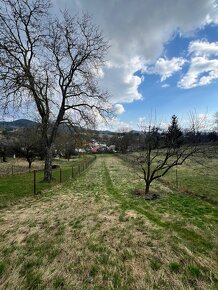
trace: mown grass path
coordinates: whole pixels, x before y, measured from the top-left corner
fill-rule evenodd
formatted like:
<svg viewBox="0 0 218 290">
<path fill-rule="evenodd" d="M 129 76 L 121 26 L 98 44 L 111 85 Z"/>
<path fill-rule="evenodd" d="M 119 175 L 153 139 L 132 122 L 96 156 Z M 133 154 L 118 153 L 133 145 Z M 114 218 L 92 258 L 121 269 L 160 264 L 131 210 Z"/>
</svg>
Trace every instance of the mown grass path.
<svg viewBox="0 0 218 290">
<path fill-rule="evenodd" d="M 118 159 L 113 157 L 99 157 L 89 170 L 73 182 L 52 189 L 38 199 L 23 200 L 19 204 L 0 211 L 0 289 L 132 289 L 216 289 L 217 285 L 216 242 L 216 230 L 217 214 L 216 209 L 209 204 L 186 197 L 176 195 L 157 183 L 153 189 L 162 193 L 163 198 L 154 202 L 147 202 L 132 195 L 132 189 L 142 186 L 136 176 L 134 170 Z"/>
</svg>

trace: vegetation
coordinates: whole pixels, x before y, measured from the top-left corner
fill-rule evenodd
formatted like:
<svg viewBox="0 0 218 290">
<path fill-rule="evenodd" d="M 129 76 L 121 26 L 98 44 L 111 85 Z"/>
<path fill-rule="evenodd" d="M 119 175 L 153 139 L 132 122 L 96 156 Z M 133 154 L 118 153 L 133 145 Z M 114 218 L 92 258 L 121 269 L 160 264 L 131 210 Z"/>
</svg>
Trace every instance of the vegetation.
<svg viewBox="0 0 218 290">
<path fill-rule="evenodd" d="M 18 202 L 22 198 L 29 198 L 34 195 L 34 171 L 11 175 L 0 176 L 0 208 L 8 207 L 8 206 Z M 36 175 L 35 186 L 35 190 L 37 195 L 42 193 L 42 191 L 50 189 L 54 186 L 59 184 L 65 181 L 68 181 L 73 178 L 77 176 L 86 169 L 87 162 L 94 157 L 87 157 L 74 159 L 68 162 L 67 160 L 61 159 L 55 160 L 55 167 L 57 167 L 52 170 L 53 176 L 52 182 L 48 183 L 43 182 L 43 170 L 37 170 L 35 174 Z"/>
<path fill-rule="evenodd" d="M 165 289 L 216 289 L 218 285 L 218 267 L 216 257 L 218 247 L 216 242 L 218 214 L 217 208 L 208 203 L 189 196 L 180 194 L 171 190 L 157 181 L 151 184 L 152 191 L 161 193 L 161 198 L 157 201 L 147 201 L 132 194 L 135 187 L 143 187 L 143 183 L 138 180 L 134 170 L 125 162 L 111 155 L 99 157 L 88 172 L 72 182 L 57 188 L 53 188 L 46 194 L 36 199 L 32 198 L 14 206 L 0 211 L 0 272 L 0 279 L 1 289 L 14 289 L 19 285 L 20 289 Z"/>
<path fill-rule="evenodd" d="M 201 153 L 195 154 L 184 163 L 180 166 L 174 168 L 161 178 L 158 180 L 163 184 L 176 191 L 195 196 L 208 201 L 214 205 L 218 205 L 218 197 L 217 193 L 218 181 L 218 152 L 216 146 L 208 145 L 206 151 L 207 155 Z M 138 166 L 136 166 L 134 161 L 138 153 L 130 153 L 126 155 L 117 155 L 135 169 L 136 176 L 138 177 L 140 173 Z M 199 150 L 203 152 L 206 150 L 205 149 Z"/>
<path fill-rule="evenodd" d="M 183 134 L 179 127 L 177 118 L 174 114 L 171 119 L 171 123 L 167 130 L 165 134 L 161 136 L 159 132 L 160 129 L 157 127 L 149 125 L 142 128 L 142 132 L 144 137 L 144 150 L 135 155 L 133 162 L 141 170 L 142 176 L 141 178 L 144 180 L 145 186 L 145 195 L 148 195 L 150 188 L 151 183 L 157 179 L 161 178 L 169 172 L 173 168 L 181 165 L 189 158 L 195 154 L 195 155 L 204 147 L 200 147 L 196 139 L 197 137 L 197 133 L 195 130 L 194 123 L 192 124 L 193 128 L 191 132 L 191 138 L 189 137 L 188 143 L 185 144 Z"/>
<path fill-rule="evenodd" d="M 217 192 L 218 186 L 218 153 L 213 145 L 211 148 L 207 149 L 208 155 L 205 162 L 205 155 L 203 154 L 197 156 L 197 158 L 194 156 L 189 160 L 185 162 L 182 166 L 176 168 L 170 172 L 161 179 L 162 182 L 167 185 L 176 190 L 199 197 L 208 201 L 215 205 L 218 205 L 218 196 Z"/>
<path fill-rule="evenodd" d="M 108 94 L 98 82 L 104 73 L 102 69 L 109 46 L 98 27 L 93 25 L 91 17 L 87 14 L 72 16 L 66 11 L 62 11 L 55 17 L 50 13 L 52 0 L 0 0 L 0 105 L 4 114 L 25 108 L 36 113 L 37 122 L 23 120 L 12 122 L 0 122 L 0 245 L 0 289 L 79 289 L 83 290 L 136 289 L 184 290 L 188 289 L 213 290 L 218 289 L 217 237 L 218 233 L 218 112 L 207 131 L 201 129 L 201 120 L 206 118 L 190 112 L 191 128 L 182 130 L 174 114 L 167 129 L 160 128 L 150 122 L 143 125 L 140 131 L 121 130 L 116 132 L 89 130 L 110 117 L 113 111 L 121 114 L 124 110 L 121 104 L 113 104 L 114 108 L 108 102 Z M 88 155 L 79 153 L 99 153 L 98 158 Z M 24 160 L 29 166 L 22 167 Z M 109 60 L 108 69 L 112 66 Z M 15 169 L 15 161 L 19 170 Z M 126 80 L 131 85 L 131 80 Z"/>
<path fill-rule="evenodd" d="M 19 108 L 31 102 L 31 109 L 38 113 L 41 126 L 41 137 L 45 150 L 44 181 L 52 181 L 52 149 L 60 124 L 67 122 L 72 125 L 89 126 L 95 124 L 95 115 L 106 117 L 109 111 L 107 100 L 108 94 L 98 87 L 97 76 L 104 63 L 108 47 L 98 27 L 94 26 L 90 17 L 86 14 L 81 17 L 69 15 L 65 10 L 60 17 L 53 18 L 50 13 L 51 1 L 43 0 L 34 0 L 30 1 L 22 0 L 1 0 L 0 25 L 0 64 L 0 83 L 1 95 L 0 102 L 4 111 L 10 110 L 11 106 Z"/>
</svg>

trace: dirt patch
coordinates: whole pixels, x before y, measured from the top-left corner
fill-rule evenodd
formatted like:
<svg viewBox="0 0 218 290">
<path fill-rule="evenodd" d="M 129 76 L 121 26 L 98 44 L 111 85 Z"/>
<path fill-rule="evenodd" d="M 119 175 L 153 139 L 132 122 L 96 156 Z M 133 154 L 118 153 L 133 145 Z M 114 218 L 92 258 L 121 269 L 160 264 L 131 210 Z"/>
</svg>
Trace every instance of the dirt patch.
<svg viewBox="0 0 218 290">
<path fill-rule="evenodd" d="M 144 198 L 146 200 L 153 200 L 160 199 L 161 195 L 160 193 L 155 192 L 151 192 L 147 194 L 145 194 L 144 190 L 140 189 L 134 189 L 133 191 L 132 189 L 132 194 L 136 196 L 138 196 Z"/>
<path fill-rule="evenodd" d="M 134 211 L 128 210 L 130 211 L 126 211 L 126 216 L 130 218 L 134 218 L 134 219 L 138 217 L 138 214 Z"/>
</svg>

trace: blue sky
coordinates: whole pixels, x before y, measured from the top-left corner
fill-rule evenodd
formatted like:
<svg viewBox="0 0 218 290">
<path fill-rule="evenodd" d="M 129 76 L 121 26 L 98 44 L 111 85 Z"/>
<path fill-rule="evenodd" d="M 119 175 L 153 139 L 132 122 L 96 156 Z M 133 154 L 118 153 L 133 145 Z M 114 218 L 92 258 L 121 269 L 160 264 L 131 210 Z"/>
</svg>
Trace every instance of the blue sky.
<svg viewBox="0 0 218 290">
<path fill-rule="evenodd" d="M 53 13 L 57 14 L 66 9 L 71 15 L 87 12 L 92 16 L 94 24 L 98 25 L 102 31 L 104 38 L 111 44 L 108 52 L 106 65 L 99 72 L 98 76 L 100 85 L 107 89 L 111 95 L 110 102 L 116 114 L 109 127 L 99 120 L 99 129 L 109 129 L 113 130 L 128 129 L 137 129 L 139 121 L 143 119 L 151 119 L 151 115 L 156 116 L 157 122 L 161 122 L 166 126 L 172 115 L 176 114 L 184 125 L 190 112 L 194 112 L 200 116 L 206 115 L 210 122 L 218 108 L 218 0 L 110 0 L 106 1 L 100 0 L 51 0 L 53 5 Z M 21 112 L 14 114 L 14 118 L 24 117 L 29 118 L 38 116 Z"/>
<path fill-rule="evenodd" d="M 178 82 L 188 71 L 190 65 L 187 61 L 180 70 L 162 82 L 159 74 L 149 74 L 139 71 L 134 74 L 145 77 L 143 81 L 138 88 L 138 90 L 143 97 L 143 99 L 129 104 L 123 104 L 125 111 L 120 117 L 120 120 L 127 123 L 134 127 L 138 122 L 139 116 L 144 117 L 157 114 L 157 118 L 164 122 L 170 119 L 170 118 L 174 113 L 183 120 L 187 118 L 188 113 L 192 112 L 196 112 L 199 114 L 204 114 L 213 115 L 218 109 L 218 79 L 212 81 L 208 84 L 203 86 L 198 86 L 186 89 L 178 87 Z M 184 37 L 177 33 L 164 45 L 163 53 L 159 56 L 168 59 L 183 57 L 190 62 L 191 58 L 187 53 L 190 43 L 194 41 L 213 43 L 218 41 L 218 26 L 214 25 L 208 25 L 201 29 L 197 29 L 194 34 L 188 37 Z"/>
<path fill-rule="evenodd" d="M 86 11 L 92 15 L 94 22 L 102 28 L 105 38 L 109 40 L 110 46 L 106 67 L 102 70 L 100 83 L 109 90 L 111 97 L 111 102 L 117 112 L 117 116 L 111 123 L 110 129 L 117 130 L 127 128 L 137 129 L 139 120 L 148 119 L 155 115 L 158 122 L 167 123 L 173 114 L 178 115 L 183 123 L 187 120 L 189 112 L 195 112 L 198 116 L 206 115 L 210 121 L 213 115 L 218 109 L 218 7 L 217 0 L 116 0 L 103 1 L 99 0 L 53 0 L 56 9 L 66 9 L 71 13 Z M 104 127 L 101 122 L 100 127 Z"/>
</svg>

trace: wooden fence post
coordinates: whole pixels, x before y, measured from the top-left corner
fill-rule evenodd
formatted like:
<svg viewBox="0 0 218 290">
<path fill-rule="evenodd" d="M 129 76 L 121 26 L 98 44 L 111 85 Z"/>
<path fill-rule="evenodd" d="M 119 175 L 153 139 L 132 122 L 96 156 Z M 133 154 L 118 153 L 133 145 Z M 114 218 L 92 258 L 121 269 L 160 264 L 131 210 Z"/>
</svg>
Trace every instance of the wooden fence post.
<svg viewBox="0 0 218 290">
<path fill-rule="evenodd" d="M 60 183 L 62 183 L 62 175 L 61 166 L 60 169 Z"/>
<path fill-rule="evenodd" d="M 36 170 L 33 171 L 34 179 L 34 195 L 36 195 Z"/>
<path fill-rule="evenodd" d="M 71 177 L 74 178 L 74 169 L 72 165 L 72 172 Z"/>
<path fill-rule="evenodd" d="M 177 165 L 176 168 L 176 187 L 178 190 L 178 178 Z"/>
</svg>

